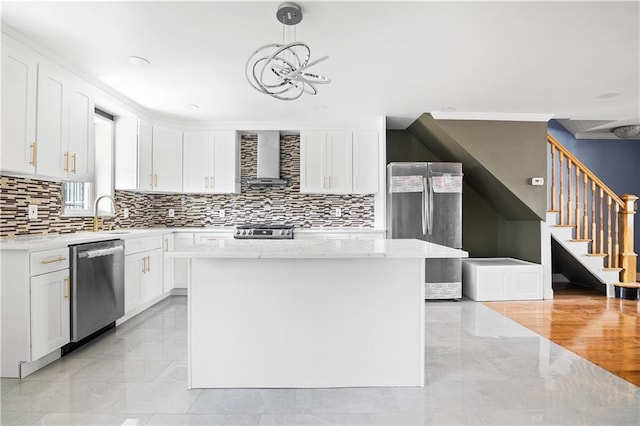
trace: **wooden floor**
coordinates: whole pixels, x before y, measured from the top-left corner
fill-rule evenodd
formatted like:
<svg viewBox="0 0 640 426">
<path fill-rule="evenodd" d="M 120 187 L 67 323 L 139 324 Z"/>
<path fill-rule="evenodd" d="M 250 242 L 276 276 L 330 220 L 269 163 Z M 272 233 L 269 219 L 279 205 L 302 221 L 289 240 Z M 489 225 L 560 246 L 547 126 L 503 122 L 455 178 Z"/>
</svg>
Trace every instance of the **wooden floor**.
<svg viewBox="0 0 640 426">
<path fill-rule="evenodd" d="M 543 336 L 635 385 L 640 387 L 640 302 L 631 300 L 608 298 L 591 290 L 570 284 L 558 289 L 554 284 L 554 299 L 541 301 L 485 302 L 485 305 Z"/>
</svg>

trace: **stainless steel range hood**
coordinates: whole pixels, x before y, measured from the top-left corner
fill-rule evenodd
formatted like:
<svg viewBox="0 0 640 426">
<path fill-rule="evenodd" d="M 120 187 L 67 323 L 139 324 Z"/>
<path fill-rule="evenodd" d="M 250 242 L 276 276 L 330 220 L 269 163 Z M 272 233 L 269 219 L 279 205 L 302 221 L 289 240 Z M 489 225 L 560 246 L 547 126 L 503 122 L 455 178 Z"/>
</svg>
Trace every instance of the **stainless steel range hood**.
<svg viewBox="0 0 640 426">
<path fill-rule="evenodd" d="M 257 164 L 257 177 L 247 179 L 247 184 L 254 186 L 284 186 L 289 185 L 289 180 L 280 178 L 280 135 L 279 131 L 258 131 Z"/>
</svg>

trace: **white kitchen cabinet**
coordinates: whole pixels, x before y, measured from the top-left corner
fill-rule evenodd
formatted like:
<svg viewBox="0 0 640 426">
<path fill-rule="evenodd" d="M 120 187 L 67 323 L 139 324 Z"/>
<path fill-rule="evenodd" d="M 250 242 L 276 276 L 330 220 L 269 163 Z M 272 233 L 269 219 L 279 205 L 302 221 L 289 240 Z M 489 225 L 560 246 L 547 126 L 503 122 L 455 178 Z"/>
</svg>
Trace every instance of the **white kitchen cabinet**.
<svg viewBox="0 0 640 426">
<path fill-rule="evenodd" d="M 153 190 L 163 192 L 182 192 L 182 132 L 176 129 L 157 126 L 153 126 L 152 151 L 152 156 Z"/>
<path fill-rule="evenodd" d="M 163 275 L 162 271 L 163 265 L 163 238 L 160 236 L 135 238 L 125 240 L 125 314 L 135 309 L 159 296 L 163 293 Z"/>
<path fill-rule="evenodd" d="M 320 193 L 335 194 L 350 193 L 352 188 L 352 144 L 351 133 L 347 131 L 301 131 L 300 163 L 301 183 L 300 193 Z"/>
<path fill-rule="evenodd" d="M 138 189 L 138 164 L 138 118 L 131 114 L 124 114 L 115 117 L 115 160 L 114 164 L 115 172 L 115 189 L 120 190 L 134 190 Z M 151 173 L 149 169 L 148 174 Z"/>
<path fill-rule="evenodd" d="M 378 154 L 379 148 L 378 135 L 378 131 L 353 131 L 353 194 L 372 194 L 378 192 L 379 174 L 378 175 L 379 165 Z"/>
<path fill-rule="evenodd" d="M 171 258 L 164 257 L 163 262 L 163 293 L 166 293 L 170 291 L 174 288 L 175 278 L 175 259 Z M 163 235 L 163 252 L 165 253 L 173 251 L 175 250 L 174 233 Z"/>
<path fill-rule="evenodd" d="M 234 131 L 185 131 L 183 142 L 183 192 L 198 193 L 240 193 L 240 146 L 238 133 Z"/>
<path fill-rule="evenodd" d="M 36 152 L 36 173 L 40 176 L 81 181 L 93 180 L 94 158 L 94 102 L 88 86 L 55 64 L 44 61 L 39 63 L 38 76 L 36 135 L 37 139 Z"/>
<path fill-rule="evenodd" d="M 67 269 L 59 271 L 31 277 L 31 359 L 38 359 L 70 342 L 70 336 L 69 273 Z"/>
<path fill-rule="evenodd" d="M 29 174 L 35 173 L 36 135 L 36 100 L 37 78 L 37 57 L 30 49 L 20 48 L 11 38 L 2 36 L 1 68 L 2 88 L 1 94 L 2 104 L 1 112 L 2 130 L 0 168 L 4 171 Z"/>
<path fill-rule="evenodd" d="M 152 125 L 144 120 L 138 119 L 138 138 L 137 142 L 138 146 L 138 189 L 145 190 L 152 190 L 154 186 L 153 173 L 153 155 L 152 132 Z"/>
<path fill-rule="evenodd" d="M 174 275 L 175 279 L 174 284 L 175 288 L 188 288 L 188 259 L 180 259 L 176 258 L 174 264 Z M 194 245 L 194 233 L 177 233 L 174 235 L 175 249 L 176 251 L 191 247 Z"/>
<path fill-rule="evenodd" d="M 360 194 L 374 193 L 378 192 L 378 136 L 376 131 L 333 131 L 312 130 L 301 132 L 300 161 L 300 193 L 345 194 L 349 193 Z"/>
</svg>

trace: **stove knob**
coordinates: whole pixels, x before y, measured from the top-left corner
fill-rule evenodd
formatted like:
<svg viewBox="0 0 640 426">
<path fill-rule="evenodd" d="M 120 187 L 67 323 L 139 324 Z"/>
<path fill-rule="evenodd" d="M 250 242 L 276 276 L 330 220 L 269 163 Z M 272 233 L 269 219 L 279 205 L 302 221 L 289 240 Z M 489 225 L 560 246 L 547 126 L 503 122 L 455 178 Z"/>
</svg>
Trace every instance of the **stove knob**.
<svg viewBox="0 0 640 426">
<path fill-rule="evenodd" d="M 248 235 L 253 235 L 253 230 L 251 229 L 249 230 L 248 231 Z"/>
<path fill-rule="evenodd" d="M 246 229 L 245 231 L 244 229 L 242 232 L 242 235 L 246 235 L 247 233 Z"/>
<path fill-rule="evenodd" d="M 238 228 L 235 233 L 237 234 L 235 235 L 240 235 L 241 232 Z"/>
</svg>

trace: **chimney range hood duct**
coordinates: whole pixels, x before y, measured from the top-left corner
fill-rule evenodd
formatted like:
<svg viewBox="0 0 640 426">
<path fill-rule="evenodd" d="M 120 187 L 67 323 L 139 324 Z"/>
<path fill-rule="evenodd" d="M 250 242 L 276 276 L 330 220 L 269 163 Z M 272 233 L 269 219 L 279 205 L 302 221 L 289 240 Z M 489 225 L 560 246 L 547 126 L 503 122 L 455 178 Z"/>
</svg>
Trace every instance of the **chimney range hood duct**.
<svg viewBox="0 0 640 426">
<path fill-rule="evenodd" d="M 257 164 L 257 177 L 247 179 L 247 184 L 254 186 L 284 186 L 289 185 L 289 179 L 280 179 L 280 135 L 279 131 L 258 131 Z"/>
</svg>

